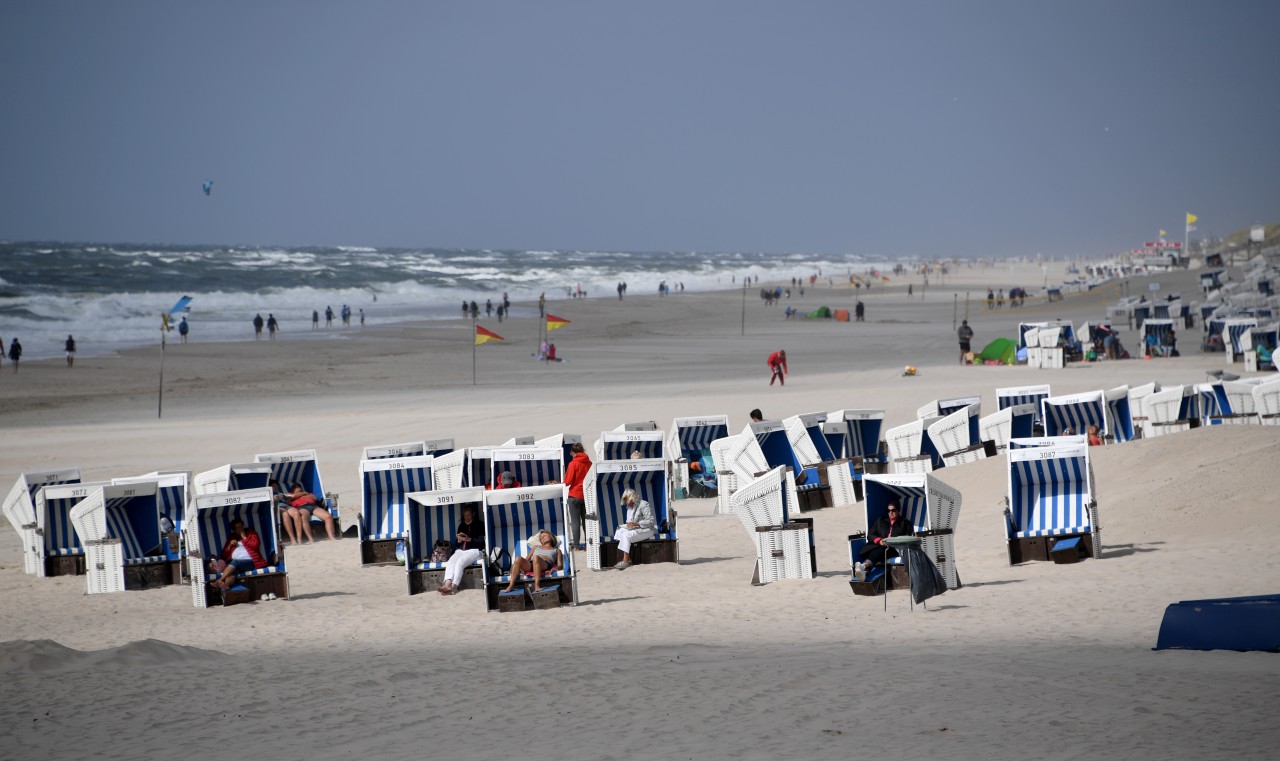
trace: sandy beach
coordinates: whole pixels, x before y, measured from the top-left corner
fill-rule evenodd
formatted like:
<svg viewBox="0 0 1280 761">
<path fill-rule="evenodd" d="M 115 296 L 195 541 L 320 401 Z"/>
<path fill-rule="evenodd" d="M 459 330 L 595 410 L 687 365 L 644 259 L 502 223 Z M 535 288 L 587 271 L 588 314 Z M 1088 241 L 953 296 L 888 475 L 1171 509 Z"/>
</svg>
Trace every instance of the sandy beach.
<svg viewBox="0 0 1280 761">
<path fill-rule="evenodd" d="M 1078 565 L 1008 564 L 1000 521 L 1007 480 L 1003 456 L 937 474 L 964 495 L 955 548 L 964 586 L 910 612 L 905 594 L 870 599 L 851 595 L 846 536 L 865 527 L 860 504 L 814 511 L 819 578 L 752 587 L 753 545 L 734 516 L 715 516 L 713 499 L 679 500 L 681 562 L 581 575 L 581 605 L 517 615 L 486 614 L 480 593 L 408 596 L 403 567 L 361 568 L 354 539 L 289 549 L 290 600 L 195 610 L 187 587 L 86 596 L 83 578 L 24 576 L 17 534 L 5 527 L 0 542 L 0 757 L 133 759 L 144 753 L 241 753 L 264 756 L 618 759 L 643 753 L 659 758 L 847 758 L 864 754 L 964 758 L 1271 758 L 1280 736 L 1275 720 L 1280 660 L 1267 653 L 1151 651 L 1165 606 L 1178 600 L 1275 593 L 1280 561 L 1264 550 L 1280 537 L 1274 486 L 1280 427 L 1217 426 L 1092 451 L 1106 551 Z M 959 269 L 942 280 L 900 277 L 867 293 L 820 285 L 769 308 L 757 289 L 549 301 L 548 311 L 572 322 L 550 335 L 565 363 L 537 362 L 538 319 L 480 322 L 507 339 L 477 347 L 474 385 L 470 320 L 383 324 L 254 342 L 169 344 L 164 353 L 163 417 L 157 417 L 160 347 L 65 363 L 61 359 L 0 366 L 0 483 L 6 491 L 21 471 L 78 466 L 86 481 L 163 470 L 203 471 L 264 452 L 316 448 L 326 489 L 339 493 L 344 528 L 359 512 L 358 460 L 363 446 L 445 437 L 464 447 L 499 443 L 513 436 L 579 432 L 587 443 L 625 421 L 654 420 L 665 431 L 676 416 L 727 414 L 736 433 L 756 406 L 770 418 L 845 408 L 884 408 L 887 428 L 911 421 L 922 403 L 949 396 L 982 395 L 984 414 L 996 410 L 996 387 L 1049 383 L 1057 395 L 1146 383 L 1196 383 L 1226 364 L 1222 354 L 1199 353 L 1200 327 L 1179 332 L 1182 358 L 1084 363 L 1058 370 L 958 365 L 954 319 L 969 317 L 976 349 L 1024 321 L 1100 319 L 1121 292 L 1199 295 L 1195 271 L 1130 279 L 1059 301 L 990 311 L 982 301 L 988 287 L 1040 289 L 1047 274 L 1035 263 Z M 857 297 L 866 304 L 866 323 L 782 318 L 784 305 L 852 309 Z M 769 387 L 765 357 L 785 347 L 791 371 L 784 388 Z M 1137 354 L 1138 333 L 1122 329 L 1124 343 Z"/>
</svg>

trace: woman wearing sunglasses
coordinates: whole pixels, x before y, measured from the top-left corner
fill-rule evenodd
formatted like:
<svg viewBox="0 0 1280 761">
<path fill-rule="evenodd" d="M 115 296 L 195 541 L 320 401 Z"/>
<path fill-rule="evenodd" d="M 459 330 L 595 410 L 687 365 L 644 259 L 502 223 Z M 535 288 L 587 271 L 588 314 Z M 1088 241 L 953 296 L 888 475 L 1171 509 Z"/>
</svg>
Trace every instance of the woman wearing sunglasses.
<svg viewBox="0 0 1280 761">
<path fill-rule="evenodd" d="M 869 530 L 866 543 L 860 551 L 861 561 L 855 564 L 855 572 L 860 579 L 877 566 L 883 566 L 888 558 L 897 556 L 897 551 L 886 544 L 885 540 L 890 537 L 909 536 L 915 534 L 912 524 L 902 513 L 899 499 L 892 495 L 887 502 L 887 515 L 877 519 Z"/>
</svg>

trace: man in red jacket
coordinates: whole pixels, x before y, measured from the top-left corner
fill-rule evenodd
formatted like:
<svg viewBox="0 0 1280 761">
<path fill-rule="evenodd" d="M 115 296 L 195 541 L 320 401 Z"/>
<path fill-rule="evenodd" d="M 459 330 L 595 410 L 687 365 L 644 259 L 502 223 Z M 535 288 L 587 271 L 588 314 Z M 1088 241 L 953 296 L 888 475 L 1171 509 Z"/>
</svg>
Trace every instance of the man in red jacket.
<svg viewBox="0 0 1280 761">
<path fill-rule="evenodd" d="M 775 380 L 779 381 L 780 385 L 785 385 L 785 374 L 788 372 L 786 354 L 784 350 L 778 350 L 768 357 L 767 363 L 771 371 L 770 385 L 772 386 Z"/>
<path fill-rule="evenodd" d="M 581 443 L 574 443 L 571 447 L 573 457 L 566 468 L 564 482 L 568 487 L 566 506 L 569 517 L 571 535 L 574 546 L 580 550 L 585 550 L 585 545 L 581 543 L 581 533 L 585 512 L 585 504 L 583 488 L 584 481 L 592 464 Z"/>
</svg>

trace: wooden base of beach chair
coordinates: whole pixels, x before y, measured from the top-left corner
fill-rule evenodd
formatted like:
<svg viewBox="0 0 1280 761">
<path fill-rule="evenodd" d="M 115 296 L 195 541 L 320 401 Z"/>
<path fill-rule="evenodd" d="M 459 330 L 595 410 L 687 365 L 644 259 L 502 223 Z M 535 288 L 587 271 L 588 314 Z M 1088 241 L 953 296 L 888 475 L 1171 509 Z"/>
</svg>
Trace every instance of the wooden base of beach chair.
<svg viewBox="0 0 1280 761">
<path fill-rule="evenodd" d="M 1085 543 L 1082 537 L 1074 537 L 1054 542 L 1050 552 L 1050 558 L 1054 564 L 1072 564 L 1080 562 L 1085 556 Z"/>
<path fill-rule="evenodd" d="M 501 613 L 510 612 L 520 612 L 528 609 L 529 605 L 528 597 L 522 588 L 518 587 L 510 593 L 504 594 L 500 593 L 496 595 L 496 610 Z"/>
<path fill-rule="evenodd" d="M 514 592 L 519 590 L 522 594 L 501 594 L 503 587 L 497 584 L 490 586 L 486 591 L 488 599 L 488 611 L 513 612 L 536 608 L 532 595 L 539 594 L 532 591 L 532 579 L 517 582 Z M 573 601 L 573 580 L 565 578 L 544 580 L 543 603 L 546 607 L 556 607 Z M 552 606 L 546 593 L 553 590 L 559 603 Z"/>
<path fill-rule="evenodd" d="M 910 581 L 905 566 L 897 565 L 890 565 L 884 573 L 879 573 L 873 578 L 861 582 L 855 578 L 850 581 L 851 590 L 858 596 L 877 596 L 884 593 L 888 590 L 899 589 L 909 589 Z"/>
<path fill-rule="evenodd" d="M 83 555 L 68 555 L 66 556 L 55 556 L 45 558 L 45 576 L 83 575 L 86 573 L 85 559 Z"/>
<path fill-rule="evenodd" d="M 240 604 L 260 600 L 263 595 L 275 594 L 278 599 L 288 599 L 287 575 L 281 574 L 269 574 L 261 576 L 253 576 L 239 580 L 236 586 L 229 590 L 223 591 L 210 587 L 207 593 L 208 606 L 220 605 L 225 606 Z"/>
<path fill-rule="evenodd" d="M 823 485 L 815 488 L 797 489 L 797 495 L 800 511 L 805 512 L 832 506 L 831 489 L 829 485 Z"/>
<path fill-rule="evenodd" d="M 437 592 L 444 581 L 445 573 L 443 569 L 422 571 L 409 571 L 409 594 L 414 595 L 426 592 Z M 468 590 L 483 589 L 484 585 L 482 570 L 476 566 L 464 569 L 462 578 L 457 588 L 461 590 Z"/>
<path fill-rule="evenodd" d="M 140 590 L 157 588 L 180 583 L 181 579 L 180 562 L 174 561 L 141 565 L 125 566 L 124 571 L 124 582 L 126 590 Z"/>
<path fill-rule="evenodd" d="M 397 543 L 404 540 L 396 539 L 388 539 L 384 540 L 361 541 L 361 565 L 394 565 L 400 562 L 396 556 Z"/>
<path fill-rule="evenodd" d="M 560 590 L 558 584 L 550 587 L 546 587 L 538 591 L 529 590 L 529 596 L 534 609 L 539 610 L 555 609 L 561 607 Z"/>
<path fill-rule="evenodd" d="M 633 543 L 631 551 L 632 565 L 659 563 L 679 563 L 678 544 L 677 540 L 663 540 L 653 539 Z M 622 559 L 616 541 L 601 541 L 599 549 L 602 569 L 610 569 Z"/>
<path fill-rule="evenodd" d="M 1079 539 L 1078 547 L 1082 557 L 1093 557 L 1093 540 L 1090 534 L 1055 537 L 1024 537 L 1011 540 L 1008 545 L 1010 564 L 1035 561 L 1074 562 L 1055 560 L 1051 552 L 1055 546 L 1070 539 Z M 1064 556 L 1067 551 L 1064 547 Z"/>
</svg>

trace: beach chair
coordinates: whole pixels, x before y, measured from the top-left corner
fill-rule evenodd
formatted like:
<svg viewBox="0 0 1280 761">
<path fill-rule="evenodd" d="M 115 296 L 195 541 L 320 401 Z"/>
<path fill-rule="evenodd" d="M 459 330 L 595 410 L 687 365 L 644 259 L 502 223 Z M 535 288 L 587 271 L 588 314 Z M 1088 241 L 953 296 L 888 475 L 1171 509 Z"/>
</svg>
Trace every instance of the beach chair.
<svg viewBox="0 0 1280 761">
<path fill-rule="evenodd" d="M 665 451 L 670 467 L 673 494 L 677 499 L 684 496 L 699 497 L 717 496 L 718 488 L 718 476 L 710 449 L 711 441 L 728 436 L 728 415 L 706 415 L 708 416 L 674 418 Z"/>
<path fill-rule="evenodd" d="M 109 485 L 108 481 L 44 486 L 36 492 L 35 509 L 37 544 L 35 548 L 37 555 L 36 575 L 43 577 L 66 575 L 82 575 L 86 573 L 86 561 L 83 542 L 71 518 L 71 511 L 91 493 L 94 488 Z"/>
<path fill-rule="evenodd" d="M 864 479 L 865 502 L 865 522 L 863 531 L 849 535 L 850 568 L 858 561 L 870 527 L 881 518 L 886 516 L 889 497 L 897 497 L 904 517 L 911 522 L 915 535 L 921 537 L 921 548 L 937 567 L 950 591 L 960 588 L 961 583 L 956 564 L 954 538 L 962 499 L 960 492 L 932 474 L 870 475 Z M 878 575 L 866 578 L 873 592 L 895 587 L 893 583 L 878 584 Z M 888 567 L 902 566 L 902 557 L 888 559 Z M 900 581 L 906 581 L 905 574 L 898 577 Z"/>
<path fill-rule="evenodd" d="M 364 447 L 361 460 L 369 460 L 386 459 L 413 456 L 420 456 L 426 453 L 426 441 L 416 441 L 397 444 L 372 446 Z"/>
<path fill-rule="evenodd" d="M 1035 422 L 1040 423 L 1039 413 L 1040 403 L 1043 399 L 1052 395 L 1050 384 L 1039 385 L 996 388 L 997 409 L 1002 410 L 1008 407 L 1022 405 L 1033 405 L 1035 410 L 1034 418 Z"/>
<path fill-rule="evenodd" d="M 1135 437 L 1132 415 L 1127 386 L 1121 386 L 1104 392 L 1104 404 L 1107 420 L 1106 428 L 1100 428 L 1106 438 L 1116 443 L 1122 443 L 1132 441 Z"/>
<path fill-rule="evenodd" d="M 817 460 L 817 454 L 802 427 L 795 427 L 795 437 L 788 429 L 784 421 L 767 420 L 750 423 L 747 429 L 755 438 L 766 464 L 766 470 L 780 466 L 792 469 L 798 493 L 798 502 L 796 506 L 801 512 L 831 505 L 830 490 L 826 469 L 813 464 L 806 464 L 805 460 Z M 802 457 L 792 443 L 793 439 L 805 445 L 806 457 Z"/>
<path fill-rule="evenodd" d="M 716 500 L 715 514 L 731 514 L 732 510 L 729 501 L 730 495 L 737 489 L 739 482 L 737 473 L 730 464 L 730 456 L 734 454 L 740 445 L 742 434 L 714 439 L 709 448 L 715 474 Z M 758 449 L 753 437 L 749 437 L 751 442 Z M 763 454 L 759 458 L 763 463 Z"/>
<path fill-rule="evenodd" d="M 1044 424 L 1045 435 L 1049 437 L 1068 435 L 1084 435 L 1090 424 L 1098 426 L 1100 431 L 1106 432 L 1107 419 L 1105 399 L 1102 390 L 1069 395 L 1047 397 L 1041 401 L 1041 418 Z"/>
<path fill-rule="evenodd" d="M 661 431 L 653 428 L 653 430 L 635 430 L 602 432 L 596 444 L 597 461 L 630 459 L 636 451 L 640 453 L 640 459 L 664 459 L 663 443 L 666 435 Z"/>
<path fill-rule="evenodd" d="M 896 473 L 926 473 L 945 466 L 941 456 L 928 434 L 928 427 L 937 422 L 938 418 L 917 419 L 917 420 L 889 430 L 885 433 L 889 451 L 891 472 Z"/>
<path fill-rule="evenodd" d="M 523 446 L 533 446 L 535 442 L 535 437 L 531 435 L 525 436 L 512 437 L 502 444 L 500 446 L 508 448 Z"/>
<path fill-rule="evenodd" d="M 1035 425 L 1039 410 L 1039 404 L 1027 403 L 1004 407 L 997 412 L 979 419 L 979 439 L 983 442 L 991 442 L 997 452 L 1008 448 L 1010 440 L 1016 438 L 1031 438 L 1035 432 Z"/>
<path fill-rule="evenodd" d="M 957 409 L 929 425 L 926 430 L 927 436 L 938 450 L 945 466 L 949 467 L 977 461 L 985 458 L 989 454 L 980 437 L 980 404 L 972 404 Z"/>
<path fill-rule="evenodd" d="M 836 506 L 856 503 L 862 499 L 861 479 L 865 473 L 885 473 L 889 468 L 887 443 L 881 440 L 885 410 L 861 409 L 844 409 L 827 413 L 823 433 L 833 454 L 838 460 L 827 468 L 827 477 L 830 487 L 831 503 Z"/>
<path fill-rule="evenodd" d="M 1065 365 L 1065 344 L 1067 340 L 1065 332 L 1069 330 L 1069 326 L 1052 325 L 1048 327 L 1040 328 L 1038 341 L 1040 354 L 1040 361 L 1038 366 L 1042 369 L 1062 369 Z"/>
<path fill-rule="evenodd" d="M 807 467 L 833 462 L 836 458 L 825 435 L 823 428 L 826 422 L 826 412 L 813 412 L 793 416 L 783 419 L 783 425 L 794 452 L 800 463 Z"/>
<path fill-rule="evenodd" d="M 1143 402 L 1146 397 L 1159 391 L 1161 387 L 1157 381 L 1151 383 L 1130 387 L 1128 391 L 1129 402 L 1131 411 L 1135 413 L 1132 418 L 1136 436 L 1143 439 L 1152 435 L 1149 429 L 1149 419 L 1144 409 Z"/>
<path fill-rule="evenodd" d="M 584 496 L 587 516 L 597 516 L 586 520 L 587 552 L 588 567 L 597 571 L 614 566 L 621 558 L 614 535 L 617 529 L 625 523 L 627 508 L 621 502 L 621 494 L 628 489 L 634 489 L 642 500 L 650 502 L 655 514 L 655 533 L 653 538 L 633 543 L 631 551 L 632 564 L 670 562 L 679 563 L 679 551 L 675 510 L 668 505 L 668 489 L 664 462 L 656 459 L 629 461 L 605 461 L 594 463 L 584 483 Z"/>
<path fill-rule="evenodd" d="M 455 542 L 464 507 L 471 507 L 477 520 L 483 520 L 485 488 L 477 486 L 458 489 L 438 490 L 410 493 L 406 497 L 407 531 L 405 543 L 405 560 L 408 594 L 413 595 L 438 590 L 444 581 L 445 563 L 431 560 L 436 540 Z M 488 556 L 487 552 L 465 570 L 458 589 L 484 590 L 484 566 Z"/>
<path fill-rule="evenodd" d="M 314 449 L 259 454 L 255 455 L 255 462 L 271 464 L 272 478 L 278 481 L 282 489 L 289 490 L 294 483 L 301 483 L 304 489 L 315 496 L 320 506 L 326 508 L 330 514 L 334 523 L 335 535 L 340 537 L 342 532 L 337 494 L 326 492 L 322 484 L 316 452 Z M 313 515 L 310 519 L 315 537 L 327 537 L 327 532 L 323 531 L 315 532 L 316 528 L 323 528 L 324 521 Z"/>
<path fill-rule="evenodd" d="M 1256 413 L 1261 425 L 1280 425 L 1280 380 L 1272 378 L 1263 383 L 1253 386 L 1252 393 Z"/>
<path fill-rule="evenodd" d="M 563 479 L 563 448 L 541 448 L 532 446 L 494 448 L 491 453 L 491 480 L 489 487 L 495 487 L 500 476 L 505 472 L 512 473 L 517 483 L 523 486 L 539 486 L 552 483 L 559 484 Z"/>
<path fill-rule="evenodd" d="M 1181 385 L 1163 389 L 1147 395 L 1140 401 L 1146 428 L 1143 437 L 1151 437 L 1189 430 L 1200 426 L 1201 416 L 1199 410 L 1200 397 L 1193 386 Z"/>
<path fill-rule="evenodd" d="M 225 465 L 195 475 L 193 481 L 195 494 L 200 495 L 259 488 L 269 488 L 269 483 L 272 478 L 271 466 L 267 463 L 242 463 Z"/>
<path fill-rule="evenodd" d="M 361 566 L 395 564 L 400 562 L 396 549 L 403 549 L 403 543 L 407 535 L 407 495 L 417 492 L 430 491 L 433 487 L 432 473 L 433 455 L 360 461 L 359 471 L 362 488 L 361 512 L 357 520 Z"/>
<path fill-rule="evenodd" d="M 205 608 L 216 605 L 231 605 L 258 600 L 269 594 L 288 599 L 289 590 L 284 551 L 279 540 L 277 514 L 270 488 L 255 488 L 245 490 L 196 495 L 190 503 L 186 520 L 188 553 L 187 564 L 191 585 L 194 607 Z M 260 553 L 269 565 L 250 572 L 239 578 L 236 585 L 224 592 L 208 585 L 217 576 L 207 571 L 207 561 L 220 556 L 230 534 L 230 523 L 236 519 L 241 520 L 260 536 Z"/>
<path fill-rule="evenodd" d="M 1229 363 L 1243 362 L 1244 349 L 1242 345 L 1242 336 L 1258 326 L 1257 318 L 1252 317 L 1234 317 L 1223 320 L 1222 339 Z"/>
<path fill-rule="evenodd" d="M 466 472 L 468 449 L 456 449 L 442 455 L 433 455 L 432 474 L 433 487 L 437 490 L 456 489 L 463 488 L 466 482 Z"/>
<path fill-rule="evenodd" d="M 129 483 L 97 486 L 70 511 L 70 518 L 84 547 L 87 594 L 95 594 L 154 588 L 182 582 L 180 545 L 176 534 L 161 532 L 161 486 L 155 481 L 134 480 Z"/>
<path fill-rule="evenodd" d="M 1143 323 L 1142 330 L 1142 340 L 1147 356 L 1153 357 L 1169 357 L 1171 352 L 1170 337 L 1175 331 L 1173 320 L 1166 318 L 1150 318 Z"/>
<path fill-rule="evenodd" d="M 978 404 L 980 415 L 981 396 L 968 396 L 947 399 L 934 400 L 924 405 L 917 410 L 917 419 L 931 419 L 945 417 L 957 411 Z"/>
<path fill-rule="evenodd" d="M 1280 341 L 1280 326 L 1274 324 L 1264 327 L 1256 327 L 1242 333 L 1240 341 L 1243 362 L 1245 371 L 1251 373 L 1276 369 L 1275 352 Z"/>
<path fill-rule="evenodd" d="M 752 585 L 761 585 L 787 579 L 813 579 L 816 575 L 816 557 L 813 534 L 813 519 L 796 517 L 798 502 L 793 473 L 780 465 L 747 482 L 730 497 L 731 506 L 753 542 L 756 554 L 752 580 Z"/>
<path fill-rule="evenodd" d="M 3 509 L 6 517 L 19 537 L 22 552 L 24 573 L 36 575 L 44 575 L 41 549 L 43 540 L 39 533 L 36 515 L 36 494 L 43 486 L 80 483 L 81 477 L 78 467 L 52 470 L 23 472 L 19 475 L 3 503 Z"/>
<path fill-rule="evenodd" d="M 486 609 L 506 612 L 534 608 L 558 607 L 561 603 L 578 604 L 578 594 L 574 553 L 567 541 L 568 529 L 567 517 L 564 509 L 565 489 L 560 484 L 489 491 L 485 493 L 485 509 L 486 535 L 491 561 L 485 568 Z M 500 594 L 511 579 L 512 559 L 527 555 L 529 549 L 528 540 L 542 529 L 552 531 L 562 552 L 563 564 L 542 578 L 542 594 L 532 593 L 531 577 L 517 579 L 514 595 Z"/>
<path fill-rule="evenodd" d="M 1012 448 L 1008 451 L 1008 492 L 1004 514 L 1004 527 L 1010 565 L 1035 560 L 1071 563 L 1087 556 L 1101 558 L 1102 544 L 1088 446 L 1082 442 L 1051 442 L 1047 445 Z"/>
<path fill-rule="evenodd" d="M 1020 336 L 1020 350 L 1025 348 L 1027 360 L 1026 364 L 1030 368 L 1040 369 L 1042 365 L 1042 353 L 1040 345 L 1040 327 L 1028 328 L 1024 330 L 1024 323 L 1019 326 Z"/>
<path fill-rule="evenodd" d="M 166 519 L 172 527 L 164 533 L 175 533 L 180 541 L 184 528 L 185 517 L 188 503 L 191 497 L 192 475 L 186 471 L 155 471 L 141 476 L 112 478 L 111 485 L 126 485 L 132 483 L 147 483 L 154 482 L 158 487 L 157 496 L 162 528 Z"/>
</svg>

